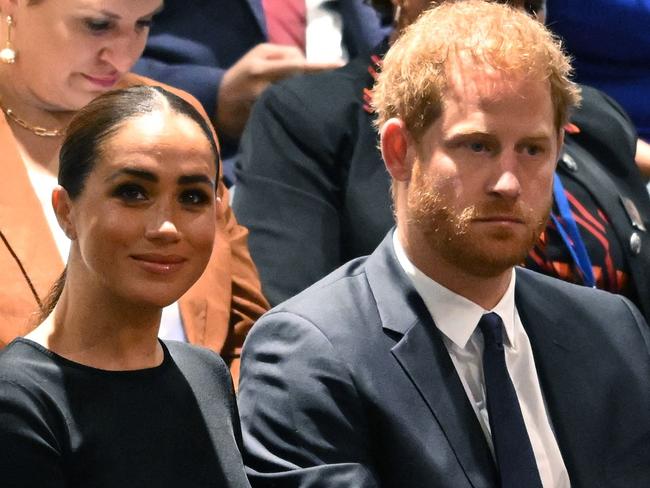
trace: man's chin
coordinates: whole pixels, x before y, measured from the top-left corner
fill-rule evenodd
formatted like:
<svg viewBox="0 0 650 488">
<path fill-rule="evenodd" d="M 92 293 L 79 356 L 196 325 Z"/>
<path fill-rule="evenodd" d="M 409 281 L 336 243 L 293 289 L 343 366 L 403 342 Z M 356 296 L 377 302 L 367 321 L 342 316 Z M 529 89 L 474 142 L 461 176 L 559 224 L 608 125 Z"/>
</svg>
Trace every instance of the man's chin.
<svg viewBox="0 0 650 488">
<path fill-rule="evenodd" d="M 522 262 L 526 255 L 524 252 L 523 256 L 519 255 L 515 256 L 506 256 L 502 255 L 498 256 L 496 260 L 493 256 L 486 256 L 482 258 L 478 257 L 476 259 L 470 260 L 464 263 L 459 263 L 460 267 L 464 268 L 467 273 L 476 276 L 484 278 L 491 278 L 500 276 Z"/>
<path fill-rule="evenodd" d="M 466 240 L 464 246 L 455 246 L 452 252 L 446 253 L 449 261 L 456 267 L 471 275 L 486 278 L 497 277 L 523 262 L 532 246 L 528 240 L 516 239 L 473 239 Z"/>
</svg>

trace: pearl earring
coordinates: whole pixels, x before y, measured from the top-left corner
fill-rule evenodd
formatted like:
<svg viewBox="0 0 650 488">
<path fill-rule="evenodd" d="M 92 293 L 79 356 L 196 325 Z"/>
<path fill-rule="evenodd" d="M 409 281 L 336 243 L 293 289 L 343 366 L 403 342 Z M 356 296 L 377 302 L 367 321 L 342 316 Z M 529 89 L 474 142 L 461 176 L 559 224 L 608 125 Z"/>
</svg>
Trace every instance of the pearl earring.
<svg viewBox="0 0 650 488">
<path fill-rule="evenodd" d="M 5 64 L 13 64 L 16 59 L 16 52 L 13 48 L 11 41 L 11 31 L 13 23 L 13 20 L 11 16 L 6 16 L 7 30 L 7 37 L 6 41 L 5 46 L 0 52 L 0 61 Z"/>
</svg>

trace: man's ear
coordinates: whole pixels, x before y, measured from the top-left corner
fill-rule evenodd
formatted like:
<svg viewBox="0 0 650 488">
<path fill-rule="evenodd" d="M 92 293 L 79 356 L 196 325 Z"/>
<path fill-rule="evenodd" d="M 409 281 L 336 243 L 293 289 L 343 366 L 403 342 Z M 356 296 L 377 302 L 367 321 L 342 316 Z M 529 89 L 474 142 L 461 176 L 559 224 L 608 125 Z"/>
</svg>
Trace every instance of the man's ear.
<svg viewBox="0 0 650 488">
<path fill-rule="evenodd" d="M 407 157 L 410 140 L 410 136 L 404 122 L 398 118 L 392 118 L 385 122 L 380 131 L 380 145 L 382 156 L 387 169 L 394 181 L 406 181 L 410 180 L 412 165 L 411 158 Z"/>
<path fill-rule="evenodd" d="M 59 185 L 53 190 L 51 199 L 53 208 L 59 225 L 69 239 L 75 240 L 77 236 L 72 210 L 72 202 L 66 189 Z"/>
</svg>

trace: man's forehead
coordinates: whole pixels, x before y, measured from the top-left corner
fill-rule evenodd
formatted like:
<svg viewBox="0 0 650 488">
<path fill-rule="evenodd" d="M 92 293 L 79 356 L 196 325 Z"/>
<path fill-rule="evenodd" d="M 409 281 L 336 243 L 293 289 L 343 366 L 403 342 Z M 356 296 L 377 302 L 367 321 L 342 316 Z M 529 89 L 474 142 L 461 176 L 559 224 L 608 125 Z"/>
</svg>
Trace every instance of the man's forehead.
<svg viewBox="0 0 650 488">
<path fill-rule="evenodd" d="M 444 125 L 457 117 L 468 117 L 472 114 L 470 119 L 484 121 L 484 117 L 497 114 L 501 117 L 507 112 L 506 118 L 519 117 L 528 122 L 536 121 L 550 128 L 554 126 L 554 113 L 550 82 L 544 78 L 521 75 L 515 76 L 495 70 L 488 70 L 478 67 L 473 67 L 449 76 L 447 85 L 441 94 L 442 108 L 440 120 Z M 535 107 L 535 116 L 531 118 L 527 115 L 531 107 Z"/>
<path fill-rule="evenodd" d="M 447 85 L 442 94 L 444 98 L 460 98 L 465 99 L 470 96 L 485 99 L 499 98 L 501 94 L 510 94 L 514 92 L 522 91 L 522 85 L 543 87 L 548 89 L 548 96 L 551 97 L 549 80 L 542 72 L 538 74 L 533 71 L 515 70 L 505 70 L 493 67 L 487 63 L 477 63 L 476 60 L 464 59 L 460 56 L 455 62 L 450 63 L 447 67 Z M 526 96 L 524 91 L 522 97 Z"/>
</svg>

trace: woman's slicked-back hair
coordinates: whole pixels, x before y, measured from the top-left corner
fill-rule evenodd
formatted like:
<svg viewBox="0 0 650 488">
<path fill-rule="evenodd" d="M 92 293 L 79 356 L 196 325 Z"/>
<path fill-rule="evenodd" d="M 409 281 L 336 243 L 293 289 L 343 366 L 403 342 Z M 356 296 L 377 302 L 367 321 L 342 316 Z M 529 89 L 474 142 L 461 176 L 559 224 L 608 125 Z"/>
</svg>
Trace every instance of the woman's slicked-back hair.
<svg viewBox="0 0 650 488">
<path fill-rule="evenodd" d="M 146 86 L 142 85 L 107 92 L 95 99 L 78 112 L 71 121 L 67 129 L 64 141 L 60 152 L 58 182 L 68 193 L 71 199 L 78 197 L 82 192 L 87 178 L 101 154 L 105 142 L 118 131 L 123 124 L 130 120 L 146 114 L 167 110 L 188 117 L 199 126 L 210 144 L 219 177 L 219 151 L 210 125 L 203 115 L 184 99 L 158 86 Z"/>
</svg>

